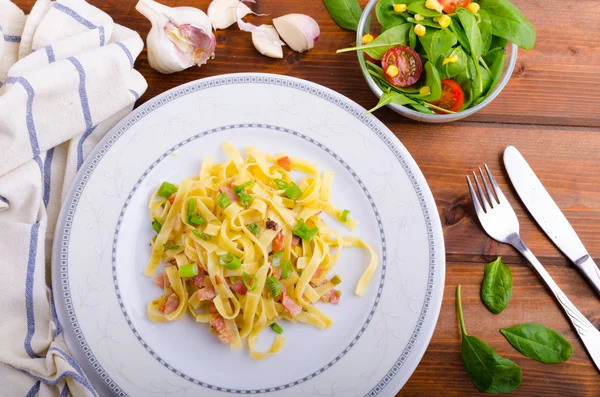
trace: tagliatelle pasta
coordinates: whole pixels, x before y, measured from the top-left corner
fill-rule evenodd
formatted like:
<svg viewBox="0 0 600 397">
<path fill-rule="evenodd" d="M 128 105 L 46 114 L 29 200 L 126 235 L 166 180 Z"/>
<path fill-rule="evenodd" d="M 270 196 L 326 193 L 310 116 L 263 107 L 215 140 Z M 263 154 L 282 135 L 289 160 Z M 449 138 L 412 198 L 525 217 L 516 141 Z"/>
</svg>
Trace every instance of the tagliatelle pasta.
<svg viewBox="0 0 600 397">
<path fill-rule="evenodd" d="M 344 237 L 326 225 L 319 216 L 324 210 L 352 231 L 358 223 L 349 216 L 349 211 L 336 208 L 331 201 L 334 173 L 328 172 L 320 173 L 316 166 L 304 160 L 265 154 L 252 147 L 245 148 L 246 159 L 229 141 L 222 146 L 230 161 L 215 164 L 210 156 L 204 157 L 198 176 L 184 179 L 178 186 L 165 181 L 153 194 L 149 204 L 152 226 L 157 233 L 151 243 L 151 255 L 144 274 L 153 278 L 161 262 L 165 263 L 164 271 L 153 282 L 163 290 L 162 295 L 148 304 L 148 317 L 155 322 L 176 321 L 189 312 L 198 323 L 207 323 L 220 340 L 234 348 L 241 348 L 243 340 L 247 340 L 251 356 L 258 360 L 275 354 L 283 348 L 285 341 L 278 321 L 285 320 L 310 324 L 321 329 L 331 327 L 332 321 L 315 303 L 322 301 L 338 304 L 341 294 L 334 287 L 342 281 L 337 275 L 329 279 L 328 274 L 332 271 L 343 247 L 367 248 L 371 258 L 355 290 L 361 297 L 377 268 L 378 260 L 376 253 L 367 243 L 357 237 Z M 259 335 L 266 326 L 278 333 L 268 351 L 260 352 L 255 349 Z M 305 177 L 297 183 L 292 179 L 291 171 L 303 173 Z"/>
</svg>

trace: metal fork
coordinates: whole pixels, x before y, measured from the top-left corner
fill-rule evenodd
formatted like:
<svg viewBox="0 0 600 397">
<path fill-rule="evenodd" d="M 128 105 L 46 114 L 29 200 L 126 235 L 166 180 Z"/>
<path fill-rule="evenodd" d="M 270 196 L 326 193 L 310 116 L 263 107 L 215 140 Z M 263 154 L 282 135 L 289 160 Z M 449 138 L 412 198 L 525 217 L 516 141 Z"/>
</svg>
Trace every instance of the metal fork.
<svg viewBox="0 0 600 397">
<path fill-rule="evenodd" d="M 485 190 L 483 189 L 475 172 L 473 174 L 479 195 L 475 190 L 469 176 L 466 177 L 470 192 L 477 216 L 483 228 L 490 237 L 499 242 L 510 244 L 526 258 L 542 279 L 553 294 L 576 330 L 596 367 L 600 372 L 600 333 L 573 304 L 562 291 L 542 265 L 523 241 L 519 234 L 519 222 L 513 209 L 501 190 L 489 169 L 485 163 L 486 172 L 493 187 L 493 192 L 481 168 L 479 170 Z"/>
</svg>

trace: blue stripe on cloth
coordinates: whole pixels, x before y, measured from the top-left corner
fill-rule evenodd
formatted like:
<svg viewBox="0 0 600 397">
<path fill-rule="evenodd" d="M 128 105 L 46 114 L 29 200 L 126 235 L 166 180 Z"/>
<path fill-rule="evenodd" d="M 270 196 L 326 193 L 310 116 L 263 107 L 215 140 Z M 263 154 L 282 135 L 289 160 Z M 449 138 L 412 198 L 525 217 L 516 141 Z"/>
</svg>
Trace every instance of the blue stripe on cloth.
<svg viewBox="0 0 600 397">
<path fill-rule="evenodd" d="M 35 331 L 35 321 L 33 303 L 33 297 L 34 275 L 36 262 L 38 239 L 40 224 L 41 223 L 37 222 L 31 228 L 29 252 L 26 274 L 25 294 L 26 302 L 27 332 L 24 343 L 24 347 L 26 351 L 31 358 L 42 358 L 34 352 L 31 346 L 31 341 Z"/>
<path fill-rule="evenodd" d="M 90 21 L 83 17 L 75 11 L 72 9 L 57 2 L 55 2 L 53 6 L 53 7 L 62 12 L 70 16 L 75 20 L 85 26 L 91 29 L 93 29 L 97 27 L 97 26 Z"/>
<path fill-rule="evenodd" d="M 48 63 L 52 63 L 55 61 L 55 57 L 52 46 L 50 45 L 49 45 L 45 47 L 45 48 L 48 60 Z"/>
<path fill-rule="evenodd" d="M 133 69 L 134 61 L 132 55 L 126 46 L 120 42 L 116 42 L 117 45 L 122 48 L 128 58 L 130 64 L 130 68 L 131 66 Z"/>
<path fill-rule="evenodd" d="M 86 378 L 82 376 L 75 372 L 69 371 L 62 372 L 56 379 L 52 380 L 44 378 L 17 367 L 12 367 L 20 372 L 38 380 L 47 385 L 54 386 L 59 384 L 64 381 L 66 377 L 71 377 L 85 387 L 91 392 L 93 396 L 97 396 L 97 394 L 88 382 Z"/>
<path fill-rule="evenodd" d="M 62 356 L 76 371 L 82 375 L 83 375 L 83 372 L 81 368 L 77 362 L 68 354 L 61 349 L 55 347 L 51 347 L 48 351 L 49 352 L 56 352 Z"/>
<path fill-rule="evenodd" d="M 68 60 L 74 65 L 78 72 L 80 80 L 79 85 L 79 94 L 81 102 L 84 120 L 85 120 L 86 129 L 79 141 L 77 147 L 77 169 L 78 171 L 83 162 L 83 145 L 85 141 L 91 134 L 95 128 L 93 125 L 89 105 L 86 88 L 86 76 L 85 71 L 81 63 L 75 57 L 69 57 Z"/>
<path fill-rule="evenodd" d="M 26 396 L 27 397 L 33 397 L 37 395 L 39 391 L 41 383 L 40 381 L 37 381 L 29 391 Z"/>
<path fill-rule="evenodd" d="M 65 386 L 62 390 L 59 397 L 68 397 L 69 395 L 69 391 L 68 386 L 66 383 Z"/>
<path fill-rule="evenodd" d="M 99 32 L 100 45 L 101 47 L 105 45 L 105 31 L 103 26 L 101 26 L 98 28 Z"/>
<path fill-rule="evenodd" d="M 43 184 L 44 188 L 43 195 L 43 200 L 46 208 L 50 199 L 51 183 L 51 169 L 53 156 L 54 152 L 54 148 L 52 148 L 47 151 L 45 160 L 44 165 L 44 173 Z"/>
<path fill-rule="evenodd" d="M 129 89 L 129 92 L 133 94 L 137 101 L 138 98 L 139 100 L 139 95 L 138 93 L 131 89 Z"/>
<path fill-rule="evenodd" d="M 55 303 L 52 289 L 49 287 L 47 287 L 50 297 L 50 308 L 52 320 L 56 326 L 56 330 L 54 331 L 54 335 L 55 337 L 59 335 L 63 330 L 57 315 Z"/>
<path fill-rule="evenodd" d="M 16 43 L 20 43 L 21 41 L 21 37 L 16 35 L 10 35 L 4 34 L 3 36 L 5 41 L 7 42 Z"/>
</svg>

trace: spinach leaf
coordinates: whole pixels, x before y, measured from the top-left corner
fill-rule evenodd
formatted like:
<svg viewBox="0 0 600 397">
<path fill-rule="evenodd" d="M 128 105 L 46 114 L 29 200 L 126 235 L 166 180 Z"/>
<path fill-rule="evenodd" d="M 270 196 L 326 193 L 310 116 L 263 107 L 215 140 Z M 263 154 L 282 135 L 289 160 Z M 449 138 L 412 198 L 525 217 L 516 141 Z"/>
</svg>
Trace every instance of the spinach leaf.
<svg viewBox="0 0 600 397">
<path fill-rule="evenodd" d="M 414 29 L 410 29 L 409 32 L 409 46 L 413 49 L 415 49 L 417 44 L 417 37 L 415 31 L 414 33 Z"/>
<path fill-rule="evenodd" d="M 410 105 L 413 109 L 422 113 L 429 114 L 434 114 L 434 112 L 430 109 L 423 105 L 419 104 L 410 104 L 409 107 Z"/>
<path fill-rule="evenodd" d="M 393 4 L 408 4 L 415 1 L 420 1 L 418 0 L 380 0 L 377 4 L 375 9 L 377 18 L 381 26 L 383 31 L 395 26 L 400 25 L 406 22 L 406 18 L 411 15 L 406 12 L 399 13 L 393 10 Z"/>
<path fill-rule="evenodd" d="M 405 45 L 409 42 L 409 31 L 412 27 L 411 23 L 407 23 L 393 27 L 387 30 L 373 40 L 372 42 L 368 44 L 350 48 L 340 49 L 335 52 L 339 53 L 358 50 L 363 50 L 375 60 L 381 60 L 386 51 L 396 46 Z"/>
<path fill-rule="evenodd" d="M 323 0 L 328 11 L 333 20 L 341 27 L 347 29 L 356 31 L 357 29 L 359 20 L 362 13 L 358 0 Z"/>
<path fill-rule="evenodd" d="M 425 17 L 438 17 L 442 16 L 442 14 L 435 10 L 428 9 L 425 5 L 425 1 L 417 1 L 419 2 L 414 2 L 410 4 L 409 4 L 407 8 L 409 13 L 415 14 L 419 14 Z"/>
<path fill-rule="evenodd" d="M 469 376 L 478 390 L 482 392 L 495 393 L 508 393 L 518 388 L 521 383 L 522 377 L 521 368 L 516 364 L 510 360 L 500 356 L 488 345 L 480 339 L 473 336 L 468 335 L 465 327 L 462 309 L 460 286 L 458 284 L 456 292 L 457 305 L 462 337 L 462 343 L 461 348 L 462 356 L 462 360 Z"/>
<path fill-rule="evenodd" d="M 426 95 L 420 94 L 408 94 L 409 98 L 420 99 L 425 101 L 432 102 L 438 100 L 441 96 L 441 80 L 438 71 L 432 63 L 428 61 L 424 66 L 424 79 L 423 86 L 428 86 L 430 89 L 430 93 Z"/>
<path fill-rule="evenodd" d="M 424 20 L 418 21 L 411 17 L 408 17 L 407 19 L 406 17 L 406 21 L 416 25 L 416 24 L 420 24 L 424 26 L 429 27 L 436 29 L 442 29 L 440 25 L 432 20 L 432 19 L 425 18 Z"/>
<path fill-rule="evenodd" d="M 399 105 L 415 104 L 416 102 L 402 94 L 392 91 L 384 92 L 380 98 L 376 106 L 366 112 L 371 113 L 376 110 L 391 103 Z"/>
<path fill-rule="evenodd" d="M 501 37 L 513 42 L 518 46 L 526 50 L 530 50 L 534 47 L 536 36 L 535 28 L 519 9 L 507 0 L 479 0 L 480 7 L 488 13 L 492 22 L 492 33 L 496 36 Z"/>
<path fill-rule="evenodd" d="M 418 88 L 414 87 L 400 87 L 392 86 L 387 80 L 384 75 L 382 68 L 374 64 L 369 61 L 366 61 L 368 71 L 375 81 L 384 92 L 391 90 L 399 93 L 406 94 L 413 94 L 418 93 Z"/>
<path fill-rule="evenodd" d="M 488 13 L 484 10 L 480 9 L 479 12 L 480 18 L 479 27 L 481 35 L 482 43 L 482 56 L 484 56 L 488 51 L 490 47 L 492 39 L 492 22 L 490 18 Z"/>
<path fill-rule="evenodd" d="M 479 90 L 483 90 L 483 84 L 479 64 L 479 59 L 482 55 L 482 45 L 483 45 L 480 31 L 475 16 L 468 10 L 464 8 L 457 8 L 456 13 L 465 31 L 466 36 L 468 40 L 472 58 L 475 64 L 477 73 Z"/>
<path fill-rule="evenodd" d="M 500 256 L 496 260 L 486 265 L 484 274 L 484 278 L 481 287 L 481 298 L 486 307 L 493 313 L 498 314 L 504 310 L 508 304 L 512 293 L 512 274 L 510 268 L 503 263 Z"/>
<path fill-rule="evenodd" d="M 533 323 L 524 323 L 508 328 L 504 328 L 500 330 L 513 347 L 525 356 L 544 363 L 558 363 L 566 361 L 573 355 L 573 347 L 562 335 L 555 331 L 542 325 Z"/>
<path fill-rule="evenodd" d="M 451 78 L 460 74 L 467 70 L 467 63 L 469 59 L 467 54 L 461 46 L 458 46 L 451 51 L 448 57 L 455 56 L 455 54 L 458 58 L 457 62 L 452 63 L 448 63 L 443 66 L 445 70 L 447 78 Z"/>
<path fill-rule="evenodd" d="M 507 44 L 507 40 L 503 38 L 493 35 L 492 34 L 492 38 L 488 52 L 494 49 L 499 48 L 506 48 Z"/>
<path fill-rule="evenodd" d="M 485 61 L 490 69 L 491 78 L 491 82 L 486 96 L 490 94 L 495 88 L 502 76 L 504 71 L 504 67 L 506 56 L 506 50 L 503 48 L 496 48 L 488 52 L 484 58 Z"/>
<path fill-rule="evenodd" d="M 428 56 L 428 60 L 433 64 L 435 64 L 437 59 L 451 49 L 457 42 L 457 38 L 452 32 L 447 29 L 443 29 L 427 34 L 418 38 L 425 51 Z"/>
<path fill-rule="evenodd" d="M 471 52 L 470 46 L 464 30 L 458 21 L 454 19 L 452 19 L 451 24 L 450 22 L 449 28 L 457 37 L 457 39 L 459 43 L 469 55 Z"/>
</svg>

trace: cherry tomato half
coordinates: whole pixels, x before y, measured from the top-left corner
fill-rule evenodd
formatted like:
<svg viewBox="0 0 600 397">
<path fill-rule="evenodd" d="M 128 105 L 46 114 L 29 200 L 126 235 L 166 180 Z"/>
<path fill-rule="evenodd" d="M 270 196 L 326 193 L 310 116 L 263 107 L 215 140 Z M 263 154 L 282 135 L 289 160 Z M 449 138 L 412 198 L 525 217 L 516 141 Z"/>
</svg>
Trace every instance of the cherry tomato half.
<svg viewBox="0 0 600 397">
<path fill-rule="evenodd" d="M 371 33 L 363 35 L 363 39 L 362 44 L 363 45 L 371 43 L 374 39 L 378 37 L 378 34 L 374 33 Z M 375 59 L 371 57 L 367 54 L 365 52 L 365 59 L 371 62 L 376 65 L 381 65 L 381 61 Z M 373 36 L 367 40 L 366 41 L 366 36 Z"/>
<path fill-rule="evenodd" d="M 438 0 L 441 5 L 443 5 L 443 11 L 448 14 L 452 14 L 456 12 L 457 8 L 465 8 L 470 4 L 471 0 Z"/>
<path fill-rule="evenodd" d="M 400 46 L 389 49 L 382 58 L 382 67 L 385 76 L 389 83 L 398 87 L 407 87 L 416 83 L 419 79 L 422 73 L 422 62 L 418 53 L 408 46 Z M 397 74 L 393 73 L 389 70 L 390 66 L 395 66 L 397 69 Z"/>
<path fill-rule="evenodd" d="M 464 94 L 462 89 L 459 84 L 452 80 L 448 79 L 441 80 L 442 87 L 442 91 L 440 99 L 431 103 L 431 104 L 441 108 L 455 112 L 460 110 L 464 103 Z M 446 114 L 443 112 L 435 109 L 431 109 L 435 112 L 439 114 Z"/>
</svg>

